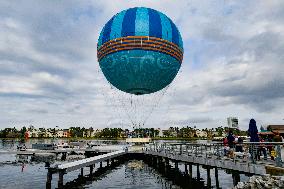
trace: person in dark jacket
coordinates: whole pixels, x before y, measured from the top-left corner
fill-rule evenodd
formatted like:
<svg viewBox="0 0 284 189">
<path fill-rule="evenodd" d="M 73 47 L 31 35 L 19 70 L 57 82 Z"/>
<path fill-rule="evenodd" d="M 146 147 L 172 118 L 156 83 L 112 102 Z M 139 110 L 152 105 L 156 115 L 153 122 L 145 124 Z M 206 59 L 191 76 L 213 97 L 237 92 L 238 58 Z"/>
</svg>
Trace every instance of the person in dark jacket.
<svg viewBox="0 0 284 189">
<path fill-rule="evenodd" d="M 228 136 L 227 135 L 228 144 L 230 148 L 233 148 L 234 146 L 235 136 L 234 138 L 233 133 L 230 129 Z"/>
<path fill-rule="evenodd" d="M 243 143 L 243 139 L 240 137 L 239 136 L 237 141 L 236 148 L 236 152 L 243 152 L 243 145 L 242 147 Z"/>
</svg>

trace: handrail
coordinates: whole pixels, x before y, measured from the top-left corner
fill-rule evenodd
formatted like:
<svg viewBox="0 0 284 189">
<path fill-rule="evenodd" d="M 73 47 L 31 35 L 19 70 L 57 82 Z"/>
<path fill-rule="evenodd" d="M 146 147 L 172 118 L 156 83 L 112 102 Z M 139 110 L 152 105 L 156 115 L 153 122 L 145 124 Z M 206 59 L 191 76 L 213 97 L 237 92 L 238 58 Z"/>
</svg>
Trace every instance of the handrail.
<svg viewBox="0 0 284 189">
<path fill-rule="evenodd" d="M 249 142 L 237 143 L 233 144 L 233 148 L 229 148 L 229 146 L 226 146 L 222 143 L 165 143 L 150 143 L 149 146 L 144 149 L 148 151 L 163 152 L 167 154 L 181 155 L 185 156 L 196 155 L 194 156 L 202 155 L 206 157 L 211 157 L 213 156 L 219 159 L 225 156 L 229 157 L 235 161 L 238 159 L 244 160 L 250 163 L 254 164 L 260 161 L 264 163 L 270 164 L 272 163 L 281 168 L 283 164 L 281 154 L 281 149 L 284 145 L 284 142 Z"/>
</svg>

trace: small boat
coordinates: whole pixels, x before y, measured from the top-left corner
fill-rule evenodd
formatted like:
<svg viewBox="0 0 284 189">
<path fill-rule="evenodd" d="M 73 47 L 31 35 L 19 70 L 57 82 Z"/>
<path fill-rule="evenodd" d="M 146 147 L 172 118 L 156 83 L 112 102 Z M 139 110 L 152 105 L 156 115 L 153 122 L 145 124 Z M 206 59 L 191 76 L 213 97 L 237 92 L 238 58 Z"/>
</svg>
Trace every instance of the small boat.
<svg viewBox="0 0 284 189">
<path fill-rule="evenodd" d="M 32 149 L 43 150 L 54 150 L 56 146 L 53 144 L 43 144 L 45 143 L 41 144 L 39 144 L 35 143 L 37 144 L 32 144 Z"/>
<path fill-rule="evenodd" d="M 73 147 L 71 148 L 81 148 L 85 147 L 86 143 L 85 141 L 72 141 L 68 144 L 71 144 L 69 145 Z"/>
<path fill-rule="evenodd" d="M 60 143 L 62 144 L 58 144 L 56 145 L 57 149 L 70 149 L 73 147 L 67 143 Z"/>
<path fill-rule="evenodd" d="M 17 150 L 24 151 L 28 150 L 27 149 L 26 145 L 24 144 L 22 145 L 17 146 Z"/>
<path fill-rule="evenodd" d="M 100 142 L 89 142 L 91 143 L 87 143 L 88 148 L 89 147 L 102 146 L 107 146 L 107 144 Z"/>
<path fill-rule="evenodd" d="M 143 137 L 145 138 L 126 138 L 126 143 L 132 143 L 139 144 L 148 143 L 152 142 L 152 139 L 151 138 L 147 138 Z"/>
</svg>

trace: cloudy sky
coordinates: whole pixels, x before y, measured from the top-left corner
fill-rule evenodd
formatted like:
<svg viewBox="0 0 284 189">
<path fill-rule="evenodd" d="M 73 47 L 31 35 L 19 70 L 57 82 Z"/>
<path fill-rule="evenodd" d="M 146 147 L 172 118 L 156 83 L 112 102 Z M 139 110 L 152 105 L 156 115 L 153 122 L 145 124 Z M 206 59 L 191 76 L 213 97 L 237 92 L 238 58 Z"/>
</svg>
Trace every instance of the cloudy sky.
<svg viewBox="0 0 284 189">
<path fill-rule="evenodd" d="M 100 128 L 117 126 L 126 128 L 131 126 L 128 114 L 124 114 L 125 107 L 120 107 L 115 98 L 122 96 L 108 85 L 99 68 L 96 55 L 96 48 L 99 32 L 107 21 L 116 13 L 127 8 L 138 6 L 144 6 L 156 9 L 168 15 L 177 25 L 183 38 L 185 51 L 183 64 L 178 75 L 154 110 L 148 119 L 145 125 L 164 128 L 174 125 L 195 125 L 201 128 L 226 125 L 226 117 L 235 116 L 239 118 L 240 127 L 244 129 L 248 127 L 249 118 L 255 118 L 258 125 L 275 124 L 284 124 L 284 1 L 264 0 L 237 1 L 221 0 L 204 1 L 180 0 L 176 1 L 170 0 L 159 1 L 147 0 L 136 0 L 52 1 L 25 0 L 19 1 L 2 0 L 0 4 L 0 129 L 14 126 L 19 127 L 32 124 L 38 127 L 59 127 L 80 126 Z M 151 100 L 146 99 L 145 104 L 156 104 L 156 93 Z M 136 107 L 136 118 L 143 112 L 147 107 L 141 107 L 141 111 Z"/>
</svg>

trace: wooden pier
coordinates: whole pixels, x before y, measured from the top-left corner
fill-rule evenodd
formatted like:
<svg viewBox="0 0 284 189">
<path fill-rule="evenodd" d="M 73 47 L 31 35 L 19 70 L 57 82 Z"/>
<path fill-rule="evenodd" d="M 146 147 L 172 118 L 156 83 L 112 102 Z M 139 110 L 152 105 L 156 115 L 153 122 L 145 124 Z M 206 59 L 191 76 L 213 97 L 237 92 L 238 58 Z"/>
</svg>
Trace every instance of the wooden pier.
<svg viewBox="0 0 284 189">
<path fill-rule="evenodd" d="M 167 162 L 172 161 L 178 170 L 178 163 L 183 163 L 185 167 L 185 173 L 191 175 L 192 175 L 192 167 L 195 166 L 196 167 L 197 179 L 200 179 L 200 166 L 206 169 L 207 175 L 207 187 L 211 188 L 211 181 L 210 174 L 211 170 L 215 170 L 215 176 L 217 188 L 219 187 L 218 169 L 228 170 L 231 172 L 234 185 L 236 185 L 240 180 L 240 173 L 251 175 L 264 175 L 268 174 L 273 175 L 283 175 L 284 171 L 284 165 L 281 156 L 281 147 L 284 143 L 280 142 L 271 142 L 269 143 L 262 143 L 262 145 L 272 146 L 276 151 L 276 157 L 272 160 L 267 157 L 257 157 L 253 153 L 252 156 L 249 152 L 250 149 L 258 149 L 260 144 L 258 143 L 247 143 L 241 144 L 247 149 L 242 153 L 237 153 L 232 155 L 232 157 L 229 157 L 223 154 L 222 153 L 224 147 L 222 143 L 208 144 L 185 143 L 159 144 L 152 144 L 148 147 L 143 149 L 143 153 L 151 159 L 151 160 L 155 165 L 157 161 L 160 162 Z M 189 168 L 188 170 L 187 165 Z"/>
<path fill-rule="evenodd" d="M 51 188 L 52 175 L 55 173 L 59 173 L 58 188 L 62 188 L 63 186 L 63 176 L 69 172 L 76 170 L 81 169 L 81 176 L 85 175 L 84 174 L 84 168 L 89 166 L 91 175 L 93 172 L 94 167 L 96 163 L 100 163 L 101 168 L 102 166 L 102 162 L 107 161 L 108 167 L 110 161 L 114 162 L 114 158 L 120 157 L 126 154 L 127 154 L 127 150 L 119 150 L 121 151 L 117 151 L 97 156 L 80 160 L 72 162 L 65 163 L 57 166 L 48 168 L 46 187 L 47 188 Z"/>
<path fill-rule="evenodd" d="M 119 162 L 119 159 L 123 159 L 124 157 L 133 158 L 138 157 L 155 168 L 168 170 L 171 161 L 177 171 L 180 165 L 184 165 L 184 171 L 187 176 L 186 178 L 193 179 L 193 170 L 196 166 L 196 171 L 197 181 L 201 180 L 200 173 L 201 168 L 205 169 L 207 174 L 207 187 L 211 187 L 212 182 L 211 173 L 212 169 L 215 173 L 215 179 L 216 187 L 219 187 L 218 169 L 223 169 L 228 170 L 232 175 L 234 186 L 240 181 L 240 174 L 256 175 L 277 174 L 283 175 L 284 169 L 281 157 L 281 155 L 275 157 L 275 161 L 265 159 L 259 160 L 254 160 L 245 156 L 239 157 L 235 156 L 230 158 L 221 154 L 220 151 L 222 148 L 221 144 L 156 144 L 152 144 L 139 150 L 132 148 L 129 150 L 121 150 L 97 156 L 63 164 L 53 167 L 48 168 L 46 188 L 51 188 L 52 175 L 55 173 L 59 174 L 58 188 L 62 188 L 64 186 L 63 179 L 64 174 L 72 171 L 81 169 L 80 176 L 84 176 L 84 168 L 89 167 L 90 176 L 92 174 L 96 163 L 99 163 L 100 168 L 102 168 L 102 163 L 106 161 L 108 166 L 115 161 Z M 279 147 L 279 143 L 275 143 L 275 149 Z M 248 145 L 254 145 L 253 143 Z"/>
</svg>

